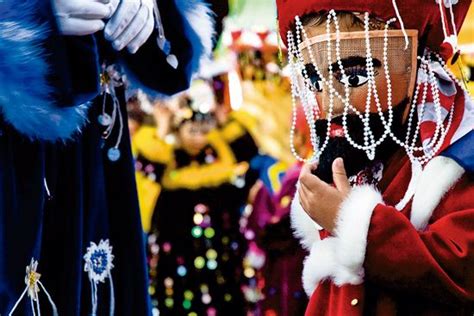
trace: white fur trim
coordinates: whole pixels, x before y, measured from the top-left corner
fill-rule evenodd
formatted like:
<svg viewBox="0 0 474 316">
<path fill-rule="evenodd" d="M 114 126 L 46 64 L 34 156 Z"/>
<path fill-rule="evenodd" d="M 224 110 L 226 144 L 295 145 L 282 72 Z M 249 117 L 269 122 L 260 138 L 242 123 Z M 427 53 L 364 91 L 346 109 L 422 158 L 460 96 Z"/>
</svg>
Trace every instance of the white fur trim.
<svg viewBox="0 0 474 316">
<path fill-rule="evenodd" d="M 367 236 L 373 211 L 377 204 L 383 204 L 383 200 L 381 194 L 374 187 L 367 185 L 353 187 L 349 195 L 342 204 L 337 219 L 335 232 L 336 238 L 336 259 L 340 267 L 336 271 L 334 282 L 338 285 L 347 283 L 354 284 L 359 284 L 363 282 L 364 273 L 363 266 L 366 251 L 367 241 Z"/>
<path fill-rule="evenodd" d="M 334 251 L 336 244 L 335 238 L 330 237 L 323 240 L 318 241 L 311 247 L 310 254 L 306 257 L 302 274 L 302 281 L 303 287 L 309 298 L 317 287 L 318 283 L 333 276 L 337 265 Z"/>
<path fill-rule="evenodd" d="M 302 279 L 305 291 L 310 297 L 319 283 L 326 279 L 331 279 L 336 285 L 351 284 L 355 285 L 363 283 L 364 273 L 363 264 L 365 260 L 368 233 L 372 214 L 377 204 L 384 204 L 381 194 L 373 186 L 365 185 L 354 187 L 341 206 L 336 223 L 335 236 L 320 240 L 314 237 L 320 237 L 315 232 L 314 223 L 302 208 L 296 193 L 292 204 L 291 215 L 292 225 L 295 230 L 295 236 L 301 238 L 304 247 L 310 249 L 310 253 L 305 260 Z M 420 229 L 425 228 L 433 212 L 446 192 L 455 184 L 464 173 L 464 169 L 453 160 L 446 157 L 438 156 L 431 160 L 424 169 L 417 183 L 412 206 L 411 221 L 415 228 Z"/>
<path fill-rule="evenodd" d="M 427 226 L 430 218 L 443 197 L 461 177 L 465 171 L 462 167 L 453 160 L 447 157 L 437 156 L 428 163 L 424 169 L 417 186 L 412 205 L 411 216 L 411 222 L 417 230 L 424 230 Z"/>
<path fill-rule="evenodd" d="M 329 237 L 322 240 L 316 240 L 311 247 L 310 253 L 305 260 L 302 280 L 305 291 L 310 297 L 317 287 L 318 283 L 326 279 L 331 279 L 336 285 L 351 284 L 355 285 L 363 283 L 364 274 L 363 265 L 365 258 L 368 231 L 372 214 L 377 204 L 383 203 L 382 196 L 374 187 L 367 185 L 354 187 L 351 191 L 350 194 L 342 204 L 336 223 L 335 237 Z M 296 195 L 294 201 L 299 202 Z M 293 214 L 297 208 L 292 208 Z"/>
<path fill-rule="evenodd" d="M 298 189 L 291 204 L 290 218 L 291 220 L 291 225 L 294 232 L 294 236 L 299 239 L 301 244 L 303 248 L 309 251 L 312 247 L 315 242 L 320 239 L 319 235 L 319 231 L 321 227 L 313 221 L 309 215 L 305 212 L 301 205 L 299 198 Z M 296 187 L 299 188 L 299 181 Z"/>
</svg>

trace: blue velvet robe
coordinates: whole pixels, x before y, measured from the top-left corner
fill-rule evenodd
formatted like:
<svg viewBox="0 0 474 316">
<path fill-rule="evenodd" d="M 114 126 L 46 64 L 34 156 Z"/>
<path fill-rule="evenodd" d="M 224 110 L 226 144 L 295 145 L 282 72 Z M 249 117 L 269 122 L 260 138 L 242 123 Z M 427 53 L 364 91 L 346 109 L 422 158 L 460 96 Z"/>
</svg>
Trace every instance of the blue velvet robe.
<svg viewBox="0 0 474 316">
<path fill-rule="evenodd" d="M 126 68 L 128 77 L 148 90 L 170 95 L 186 88 L 204 50 L 197 35 L 182 13 L 200 1 L 158 0 L 167 37 L 172 42 L 172 51 L 181 63 L 177 70 L 170 67 L 156 44 L 156 33 L 135 55 L 114 52 L 100 34 L 81 37 L 65 37 L 58 34 L 49 0 L 18 1 L 3 0 L 0 5 L 0 315 L 7 315 L 25 287 L 25 268 L 33 257 L 39 262 L 40 280 L 52 296 L 60 315 L 89 315 L 91 308 L 91 287 L 84 265 L 83 257 L 91 241 L 98 244 L 101 239 L 109 239 L 114 255 L 112 274 L 114 283 L 116 315 L 150 315 L 148 285 L 143 236 L 139 213 L 128 130 L 125 125 L 120 145 L 121 157 L 117 162 L 108 161 L 106 153 L 116 140 L 117 127 L 108 142 L 102 139 L 103 128 L 97 122 L 102 100 L 99 95 L 99 66 L 102 61 L 117 63 Z M 110 302 L 108 281 L 98 286 L 98 315 L 108 314 Z M 3 32 L 10 21 L 27 30 L 41 30 L 26 41 L 18 41 L 14 32 Z M 29 298 L 24 298 L 14 315 L 32 315 Z M 51 315 L 50 306 L 44 292 L 39 292 L 42 314 Z M 124 91 L 119 89 L 118 97 L 121 101 L 121 111 L 126 125 Z M 49 119 L 58 119 L 57 130 L 41 118 L 44 111 Z M 82 132 L 70 136 L 69 132 L 80 128 Z M 80 105 L 90 100 L 90 105 Z M 27 108 L 34 103 L 35 108 Z"/>
</svg>

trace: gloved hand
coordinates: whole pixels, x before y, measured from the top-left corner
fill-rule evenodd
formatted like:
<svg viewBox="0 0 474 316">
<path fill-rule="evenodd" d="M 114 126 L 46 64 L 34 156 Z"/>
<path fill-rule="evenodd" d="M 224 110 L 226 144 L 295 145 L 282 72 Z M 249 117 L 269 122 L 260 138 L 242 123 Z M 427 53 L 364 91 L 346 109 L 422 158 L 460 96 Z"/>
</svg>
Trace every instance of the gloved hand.
<svg viewBox="0 0 474 316">
<path fill-rule="evenodd" d="M 154 25 L 154 19 L 153 10 L 154 0 L 121 0 L 118 8 L 115 13 L 105 26 L 105 38 L 112 42 L 113 47 L 117 50 L 121 50 L 126 47 L 131 53 L 135 53 L 147 40 L 153 31 Z"/>
<path fill-rule="evenodd" d="M 59 29 L 62 35 L 73 35 L 78 36 L 89 35 L 103 29 L 105 24 L 104 24 L 103 20 L 111 17 L 114 13 L 117 7 L 119 0 L 52 0 L 53 8 Z"/>
</svg>

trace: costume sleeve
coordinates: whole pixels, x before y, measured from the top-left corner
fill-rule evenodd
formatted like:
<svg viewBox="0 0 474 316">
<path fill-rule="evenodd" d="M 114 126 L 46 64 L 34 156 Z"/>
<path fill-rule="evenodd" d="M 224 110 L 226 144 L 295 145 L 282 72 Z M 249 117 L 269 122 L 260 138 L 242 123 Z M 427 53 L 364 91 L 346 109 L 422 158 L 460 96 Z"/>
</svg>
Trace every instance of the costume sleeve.
<svg viewBox="0 0 474 316">
<path fill-rule="evenodd" d="M 459 210 L 443 217 L 432 224 L 423 232 L 418 232 L 406 217 L 391 206 L 378 205 L 375 209 L 371 219 L 367 240 L 367 251 L 364 267 L 367 278 L 381 285 L 403 291 L 410 291 L 426 297 L 433 297 L 445 301 L 454 301 L 458 300 L 469 301 L 474 300 L 474 274 L 471 269 L 474 264 L 474 209 Z"/>
<path fill-rule="evenodd" d="M 125 49 L 121 55 L 121 60 L 128 78 L 132 85 L 142 88 L 146 93 L 153 96 L 158 94 L 171 95 L 188 88 L 193 74 L 197 72 L 202 59 L 210 57 L 213 43 L 214 25 L 211 10 L 204 0 L 161 0 L 157 1 L 166 38 L 171 43 L 171 53 L 177 57 L 178 63 L 177 70 L 169 65 L 164 54 L 157 45 L 157 31 L 153 33 L 147 41 L 135 54 L 131 54 Z"/>
<path fill-rule="evenodd" d="M 35 0 L 28 1 L 22 0 L 5 0 L 0 2 L 0 109 L 4 119 L 18 131 L 30 139 L 42 139 L 52 141 L 68 139 L 86 123 L 87 106 L 65 107 L 61 105 L 71 102 L 70 92 L 64 87 L 69 86 L 69 77 L 66 72 L 57 71 L 63 65 L 62 42 L 57 40 L 59 36 L 57 30 L 49 1 Z M 66 100 L 58 103 L 54 100 Z"/>
<path fill-rule="evenodd" d="M 335 237 L 327 238 L 334 242 L 334 282 L 339 285 L 344 284 L 360 284 L 365 279 L 382 287 L 397 291 L 410 292 L 419 296 L 430 297 L 443 302 L 452 303 L 474 300 L 474 232 L 474 203 L 472 186 L 468 179 L 457 184 L 443 199 L 435 210 L 442 215 L 422 230 L 417 230 L 411 221 L 394 207 L 384 204 L 381 194 L 369 186 L 363 186 L 353 189 L 349 196 L 342 205 L 336 227 Z"/>
<path fill-rule="evenodd" d="M 232 112 L 228 122 L 221 128 L 221 135 L 230 146 L 238 162 L 245 161 L 250 162 L 258 153 L 258 148 L 256 143 L 252 134 L 255 129 L 256 121 L 251 115 L 243 111 L 236 111 Z"/>
<path fill-rule="evenodd" d="M 211 131 L 207 136 L 209 144 L 216 150 L 217 154 L 218 160 L 208 165 L 191 165 L 177 169 L 172 166 L 167 170 L 162 182 L 166 188 L 187 188 L 192 190 L 204 187 L 215 187 L 227 182 L 230 182 L 240 175 L 244 175 L 248 169 L 245 163 L 241 164 L 237 164 L 234 156 L 228 145 L 218 131 Z"/>
<path fill-rule="evenodd" d="M 174 153 L 173 146 L 164 140 L 159 138 L 156 132 L 156 128 L 149 126 L 145 126 L 140 129 L 132 139 L 133 146 L 136 159 L 135 168 L 137 172 L 142 174 L 154 182 L 160 184 L 166 169 L 172 162 L 174 158 Z"/>
<path fill-rule="evenodd" d="M 195 190 L 204 187 L 215 187 L 227 182 L 229 182 L 235 178 L 237 174 L 237 165 L 233 165 L 223 162 L 216 162 L 212 164 L 204 166 L 193 166 L 193 165 L 169 171 L 163 179 L 163 183 L 166 188 L 171 189 L 186 188 L 191 190 Z"/>
</svg>

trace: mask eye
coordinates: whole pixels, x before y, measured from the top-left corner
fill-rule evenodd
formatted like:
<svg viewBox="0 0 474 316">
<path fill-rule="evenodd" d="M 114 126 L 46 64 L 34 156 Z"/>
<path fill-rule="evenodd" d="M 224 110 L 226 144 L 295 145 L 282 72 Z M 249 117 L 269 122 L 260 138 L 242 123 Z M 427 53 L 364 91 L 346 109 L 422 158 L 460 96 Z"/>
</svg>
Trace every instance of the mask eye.
<svg viewBox="0 0 474 316">
<path fill-rule="evenodd" d="M 348 67 L 344 69 L 345 77 L 339 71 L 336 75 L 336 79 L 343 84 L 349 87 L 354 88 L 359 87 L 367 83 L 369 79 L 367 71 L 365 67 L 356 66 L 354 67 Z M 378 75 L 378 71 L 375 71 L 374 75 L 376 76 Z"/>
<path fill-rule="evenodd" d="M 308 81 L 308 85 L 311 91 L 314 92 L 322 92 L 322 80 L 319 80 L 319 78 L 314 78 L 316 77 L 311 76 Z"/>
<path fill-rule="evenodd" d="M 304 67 L 306 67 L 306 71 L 308 75 L 307 84 L 313 93 L 314 92 L 322 92 L 323 83 L 317 72 L 312 64 L 308 64 Z"/>
<path fill-rule="evenodd" d="M 343 84 L 353 88 L 362 86 L 368 82 L 368 76 L 363 75 L 351 74 L 352 75 L 348 75 L 339 79 L 339 81 Z"/>
</svg>

